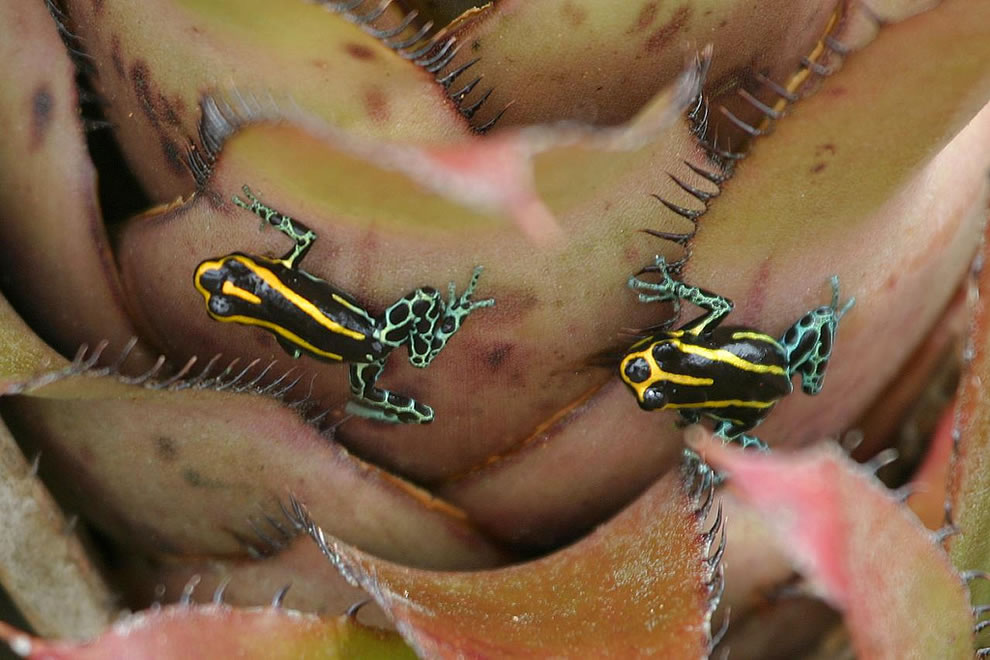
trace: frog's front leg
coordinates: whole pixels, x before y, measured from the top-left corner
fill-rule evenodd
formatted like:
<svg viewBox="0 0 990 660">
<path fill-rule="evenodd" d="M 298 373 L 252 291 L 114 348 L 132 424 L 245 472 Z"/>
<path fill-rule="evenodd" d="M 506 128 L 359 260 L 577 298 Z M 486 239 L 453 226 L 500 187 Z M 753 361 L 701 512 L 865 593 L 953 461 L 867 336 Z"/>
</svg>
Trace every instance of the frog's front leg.
<svg viewBox="0 0 990 660">
<path fill-rule="evenodd" d="M 706 313 L 684 325 L 681 330 L 696 336 L 715 328 L 731 311 L 734 305 L 731 300 L 697 287 L 691 286 L 676 280 L 670 275 L 663 257 L 657 256 L 653 265 L 644 268 L 644 272 L 659 272 L 661 276 L 660 282 L 650 282 L 635 276 L 629 277 L 628 286 L 638 293 L 640 302 L 673 302 L 678 313 L 681 299 L 706 310 Z"/>
<path fill-rule="evenodd" d="M 850 298 L 843 307 L 839 309 L 839 281 L 837 276 L 833 276 L 830 281 L 832 288 L 832 299 L 830 305 L 820 307 L 807 313 L 786 331 L 781 341 L 786 353 L 790 374 L 800 373 L 802 378 L 802 390 L 809 395 L 819 394 L 823 387 L 825 374 L 833 347 L 834 337 L 839 321 L 855 303 L 855 298 Z"/>
<path fill-rule="evenodd" d="M 355 363 L 350 365 L 350 383 L 352 394 L 358 400 L 349 402 L 346 408 L 346 412 L 367 418 L 390 423 L 428 423 L 433 421 L 434 413 L 433 408 L 420 403 L 409 397 L 374 386 L 384 370 L 385 358 L 369 363 Z"/>
<path fill-rule="evenodd" d="M 231 199 L 235 204 L 250 211 L 262 219 L 264 223 L 271 224 L 288 236 L 295 242 L 295 247 L 281 259 L 285 266 L 291 269 L 295 268 L 311 247 L 316 239 L 316 234 L 294 219 L 261 202 L 253 193 L 248 186 L 244 185 L 241 190 L 247 198 L 247 202 L 235 196 Z"/>
</svg>

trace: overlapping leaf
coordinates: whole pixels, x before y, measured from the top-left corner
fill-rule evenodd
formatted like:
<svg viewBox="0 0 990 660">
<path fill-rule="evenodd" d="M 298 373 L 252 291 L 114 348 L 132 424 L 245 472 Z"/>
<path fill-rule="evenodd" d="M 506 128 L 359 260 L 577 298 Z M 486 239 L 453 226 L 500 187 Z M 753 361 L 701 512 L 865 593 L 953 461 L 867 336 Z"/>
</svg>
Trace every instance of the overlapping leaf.
<svg viewBox="0 0 990 660">
<path fill-rule="evenodd" d="M 249 659 L 341 658 L 396 659 L 416 657 L 396 634 L 363 626 L 350 616 L 322 619 L 315 616 L 278 608 L 258 609 L 233 609 L 224 605 L 196 606 L 179 605 L 127 616 L 99 637 L 87 643 L 56 642 L 33 638 L 0 622 L 0 635 L 18 655 L 38 660 L 82 660 L 91 658 L 180 659 L 192 657 L 235 657 Z"/>
<path fill-rule="evenodd" d="M 972 656 L 971 628 L 973 619 L 962 580 L 928 530 L 871 475 L 829 445 L 794 455 L 754 455 L 709 443 L 698 447 L 715 468 L 726 471 L 731 489 L 759 511 L 777 533 L 781 549 L 789 555 L 819 595 L 843 611 L 857 657 L 920 657 L 965 658 Z"/>
</svg>

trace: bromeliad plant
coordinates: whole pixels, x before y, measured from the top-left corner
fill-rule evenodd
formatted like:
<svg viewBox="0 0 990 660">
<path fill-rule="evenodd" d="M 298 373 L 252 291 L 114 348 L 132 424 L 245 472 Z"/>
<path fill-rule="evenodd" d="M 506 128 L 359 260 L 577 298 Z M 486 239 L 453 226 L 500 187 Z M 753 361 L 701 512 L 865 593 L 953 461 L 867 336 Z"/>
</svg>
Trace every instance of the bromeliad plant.
<svg viewBox="0 0 990 660">
<path fill-rule="evenodd" d="M 225 653 L 459 656 L 706 656 L 720 638 L 736 657 L 810 656 L 844 646 L 864 657 L 967 657 L 979 646 L 987 593 L 966 587 L 989 567 L 985 529 L 987 324 L 978 294 L 990 285 L 972 264 L 984 231 L 990 147 L 990 6 L 966 0 L 807 2 L 604 2 L 594 0 L 330 2 L 68 0 L 0 5 L 0 112 L 8 136 L 0 151 L 0 308 L 4 526 L 0 579 L 30 626 L 44 637 L 94 637 L 126 606 L 174 603 L 124 621 L 87 646 L 43 641 L 3 627 L 14 651 L 37 655 Z M 699 425 L 682 432 L 665 413 L 643 414 L 636 398 L 747 444 L 754 422 L 769 455 L 711 444 Z M 891 491 L 872 475 L 893 446 L 916 490 Z M 830 446 L 792 451 L 859 428 L 865 468 Z M 950 390 L 970 317 L 963 384 L 951 410 L 938 395 Z M 363 620 L 398 632 L 369 628 L 341 612 L 370 596 Z M 808 396 L 787 397 L 766 415 L 799 373 Z M 823 307 L 831 275 L 841 278 L 842 294 Z M 688 303 L 711 309 L 697 322 Z"/>
</svg>

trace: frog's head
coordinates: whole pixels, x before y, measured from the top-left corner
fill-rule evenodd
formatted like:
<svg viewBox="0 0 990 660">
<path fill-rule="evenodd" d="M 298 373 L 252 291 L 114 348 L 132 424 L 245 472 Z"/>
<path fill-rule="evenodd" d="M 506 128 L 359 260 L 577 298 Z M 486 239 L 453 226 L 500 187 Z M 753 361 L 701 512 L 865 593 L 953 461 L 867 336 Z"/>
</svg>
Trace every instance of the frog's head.
<svg viewBox="0 0 990 660">
<path fill-rule="evenodd" d="M 232 254 L 217 259 L 204 261 L 195 269 L 194 282 L 196 288 L 204 297 L 208 312 L 213 319 L 221 320 L 236 316 L 252 317 L 257 315 L 256 309 L 264 302 L 256 293 L 259 281 L 250 258 L 239 254 Z"/>
<path fill-rule="evenodd" d="M 636 351 L 628 353 L 623 359 L 620 365 L 620 374 L 623 381 L 634 393 L 641 408 L 645 410 L 653 410 L 662 409 L 670 399 L 664 387 L 670 383 L 660 377 L 662 373 L 652 358 L 651 352 L 648 348 L 646 351 Z"/>
</svg>

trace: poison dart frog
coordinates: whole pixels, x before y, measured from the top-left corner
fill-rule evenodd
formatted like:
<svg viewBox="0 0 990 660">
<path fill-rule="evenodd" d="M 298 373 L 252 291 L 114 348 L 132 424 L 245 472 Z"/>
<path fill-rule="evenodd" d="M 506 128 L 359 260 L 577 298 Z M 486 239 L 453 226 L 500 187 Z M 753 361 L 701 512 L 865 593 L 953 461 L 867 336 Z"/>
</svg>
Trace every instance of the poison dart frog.
<svg viewBox="0 0 990 660">
<path fill-rule="evenodd" d="M 832 302 L 806 313 L 778 339 L 753 329 L 744 327 L 719 327 L 733 308 L 732 300 L 671 278 L 663 257 L 657 257 L 654 264 L 640 271 L 660 273 L 660 282 L 651 282 L 632 275 L 627 285 L 638 293 L 640 302 L 673 302 L 678 311 L 683 300 L 704 309 L 705 313 L 675 330 L 664 330 L 643 339 L 631 346 L 621 361 L 620 376 L 635 394 L 640 407 L 646 410 L 677 410 L 684 424 L 697 423 L 703 416 L 715 421 L 715 434 L 727 441 L 737 441 L 744 447 L 767 448 L 761 440 L 745 434 L 764 420 L 778 400 L 792 392 L 792 377 L 800 373 L 802 389 L 808 395 L 818 394 L 822 389 L 838 323 L 856 301 L 852 297 L 839 309 L 839 281 L 837 275 L 831 278 Z"/>
<path fill-rule="evenodd" d="M 200 262 L 194 273 L 195 288 L 204 296 L 208 314 L 215 320 L 259 327 L 272 333 L 282 348 L 296 359 L 304 354 L 325 361 L 350 363 L 350 388 L 355 399 L 347 405 L 348 413 L 392 423 L 429 423 L 435 418 L 433 409 L 411 398 L 376 386 L 391 350 L 406 345 L 412 366 L 426 368 L 474 310 L 495 305 L 494 299 L 471 300 L 483 268 L 475 267 L 466 291 L 458 297 L 451 281 L 447 302 L 435 288 L 423 287 L 412 291 L 388 307 L 380 316 L 374 316 L 350 295 L 300 268 L 300 263 L 317 238 L 315 233 L 294 219 L 262 203 L 245 184 L 242 189 L 247 201 L 234 195 L 233 202 L 271 224 L 294 241 L 295 245 L 282 259 L 236 253 Z"/>
</svg>

